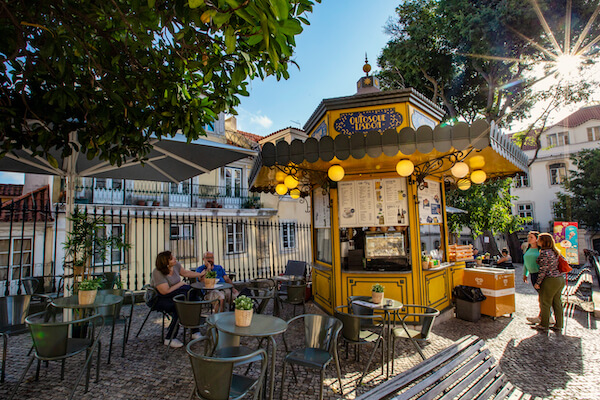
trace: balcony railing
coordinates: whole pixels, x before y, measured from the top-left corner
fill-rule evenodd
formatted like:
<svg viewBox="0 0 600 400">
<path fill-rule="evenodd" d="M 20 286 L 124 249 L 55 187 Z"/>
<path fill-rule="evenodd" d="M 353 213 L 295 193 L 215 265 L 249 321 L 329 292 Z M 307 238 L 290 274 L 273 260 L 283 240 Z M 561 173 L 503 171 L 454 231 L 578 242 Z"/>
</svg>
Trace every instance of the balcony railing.
<svg viewBox="0 0 600 400">
<path fill-rule="evenodd" d="M 522 231 L 528 232 L 531 231 L 540 231 L 540 223 L 538 222 L 530 222 L 530 223 L 522 225 Z"/>
<path fill-rule="evenodd" d="M 125 188 L 120 181 L 110 187 L 102 187 L 87 185 L 76 185 L 75 202 L 83 204 L 122 205 L 145 206 L 163 206 L 181 208 L 226 208 L 230 209 L 251 208 L 262 208 L 259 197 L 251 193 L 245 188 L 235 188 L 223 186 L 202 185 L 183 183 L 178 185 L 167 183 L 125 181 Z"/>
</svg>

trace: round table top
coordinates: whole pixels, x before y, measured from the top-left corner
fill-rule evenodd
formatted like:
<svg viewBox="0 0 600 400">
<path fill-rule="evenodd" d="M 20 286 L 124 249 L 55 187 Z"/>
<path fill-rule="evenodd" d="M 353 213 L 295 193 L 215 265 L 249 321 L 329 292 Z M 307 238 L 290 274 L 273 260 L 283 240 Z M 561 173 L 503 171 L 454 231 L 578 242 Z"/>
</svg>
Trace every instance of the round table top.
<svg viewBox="0 0 600 400">
<path fill-rule="evenodd" d="M 235 325 L 235 312 L 228 312 L 216 318 L 215 324 L 218 330 L 231 334 L 239 336 L 262 337 L 271 336 L 285 332 L 287 329 L 288 325 L 286 321 L 275 316 L 253 313 L 251 323 L 249 327 L 240 327 Z"/>
<path fill-rule="evenodd" d="M 355 300 L 351 303 L 378 310 L 399 310 L 403 308 L 403 303 L 397 300 L 384 298 L 382 303 L 374 303 L 369 301 Z"/>
<path fill-rule="evenodd" d="M 89 309 L 114 305 L 122 301 L 123 297 L 118 295 L 97 293 L 94 303 L 81 305 L 79 302 L 79 299 L 77 295 L 70 296 L 66 297 L 60 297 L 55 299 L 50 303 L 54 306 L 58 308 L 81 309 Z"/>
<path fill-rule="evenodd" d="M 225 282 L 221 283 L 216 283 L 214 287 L 210 288 L 205 287 L 205 283 L 203 282 L 195 282 L 190 285 L 193 288 L 203 290 L 224 290 L 233 288 L 233 285 Z"/>
</svg>

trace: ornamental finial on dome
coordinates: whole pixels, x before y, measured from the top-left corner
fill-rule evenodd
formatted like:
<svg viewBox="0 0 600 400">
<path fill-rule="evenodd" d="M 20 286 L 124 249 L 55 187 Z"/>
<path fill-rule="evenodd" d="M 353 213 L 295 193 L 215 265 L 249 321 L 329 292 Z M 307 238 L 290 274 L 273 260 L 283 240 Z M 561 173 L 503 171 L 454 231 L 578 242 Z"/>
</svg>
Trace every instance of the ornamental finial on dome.
<svg viewBox="0 0 600 400">
<path fill-rule="evenodd" d="M 369 76 L 369 72 L 371 71 L 371 67 L 369 63 L 368 62 L 367 53 L 365 53 L 365 65 L 363 66 L 363 70 L 366 74 L 366 76 Z"/>
</svg>

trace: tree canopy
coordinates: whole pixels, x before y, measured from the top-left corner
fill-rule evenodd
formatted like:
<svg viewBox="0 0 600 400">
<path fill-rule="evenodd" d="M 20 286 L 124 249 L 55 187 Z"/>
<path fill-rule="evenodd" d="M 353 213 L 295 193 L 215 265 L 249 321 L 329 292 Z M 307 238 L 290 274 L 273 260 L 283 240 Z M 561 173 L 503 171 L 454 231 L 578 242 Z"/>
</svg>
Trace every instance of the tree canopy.
<svg viewBox="0 0 600 400">
<path fill-rule="evenodd" d="M 397 17 L 388 23 L 387 30 L 392 38 L 384 49 L 378 61 L 381 71 L 379 75 L 383 87 L 389 89 L 411 86 L 424 94 L 447 111 L 446 119 L 459 119 L 469 122 L 482 117 L 489 122 L 494 121 L 502 126 L 529 116 L 530 108 L 542 98 L 554 98 L 554 104 L 566 101 L 577 101 L 587 98 L 593 85 L 588 82 L 571 82 L 568 91 L 561 86 L 554 86 L 543 92 L 534 92 L 530 86 L 537 77 L 531 73 L 536 66 L 543 65 L 545 73 L 555 73 L 557 57 L 575 47 L 568 38 L 575 42 L 591 18 L 591 23 L 579 49 L 592 44 L 590 51 L 597 47 L 597 43 L 592 43 L 600 31 L 598 21 L 592 18 L 598 3 L 584 0 L 572 0 L 572 9 L 566 9 L 564 1 L 552 0 L 528 1 L 510 0 L 407 0 L 397 7 Z M 541 13 L 553 35 L 546 33 L 540 18 Z M 565 38 L 567 17 L 571 28 Z M 536 14 L 535 5 L 539 5 L 541 12 Z M 585 62 L 593 63 L 591 57 Z"/>
<path fill-rule="evenodd" d="M 205 134 L 205 126 L 213 122 L 221 111 L 234 112 L 240 96 L 246 96 L 249 78 L 271 76 L 287 79 L 296 36 L 303 31 L 302 24 L 309 24 L 306 15 L 319 0 L 116 0 L 90 2 L 55 0 L 33 1 L 4 1 L 0 6 L 0 56 L 2 60 L 0 110 L 0 157 L 15 149 L 26 148 L 57 163 L 47 152 L 54 147 L 63 150 L 63 156 L 77 151 L 118 164 L 126 157 L 144 157 L 150 149 L 149 137 L 166 137 L 181 133 L 191 140 Z M 70 132 L 76 132 L 77 143 L 69 139 Z"/>
<path fill-rule="evenodd" d="M 572 154 L 570 158 L 573 164 L 576 169 L 570 170 L 568 175 L 563 183 L 566 193 L 557 193 L 558 202 L 555 205 L 554 210 L 557 220 L 562 221 L 577 221 L 583 227 L 590 230 L 600 231 L 600 187 L 597 182 L 600 182 L 600 149 L 585 149 L 577 153 Z"/>
<path fill-rule="evenodd" d="M 519 230 L 521 226 L 529 221 L 525 218 L 513 215 L 511 209 L 511 201 L 517 198 L 509 193 L 513 179 L 502 179 L 493 181 L 489 181 L 479 185 L 473 185 L 465 191 L 455 190 L 447 191 L 447 205 L 467 211 L 467 214 L 448 214 L 448 227 L 451 232 L 459 232 L 462 227 L 468 227 L 471 231 L 473 239 L 487 231 L 494 233 L 510 231 L 510 233 Z"/>
</svg>

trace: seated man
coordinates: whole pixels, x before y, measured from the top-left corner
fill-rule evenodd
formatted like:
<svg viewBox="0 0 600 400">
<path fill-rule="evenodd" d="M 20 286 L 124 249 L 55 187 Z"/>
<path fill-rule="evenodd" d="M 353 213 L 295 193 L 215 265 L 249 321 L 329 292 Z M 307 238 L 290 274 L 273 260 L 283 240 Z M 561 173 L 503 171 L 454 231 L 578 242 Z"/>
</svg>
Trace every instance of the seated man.
<svg viewBox="0 0 600 400">
<path fill-rule="evenodd" d="M 196 269 L 196 272 L 209 271 L 215 271 L 217 275 L 217 283 L 226 283 L 233 284 L 233 283 L 222 266 L 214 264 L 214 254 L 208 251 L 204 253 L 203 260 L 204 264 L 200 266 Z M 213 290 L 207 290 L 205 297 L 208 300 L 219 299 L 219 308 L 216 312 L 224 310 L 224 302 L 226 299 L 229 305 L 232 300 L 229 296 L 230 292 L 234 299 L 239 295 L 238 291 L 232 287 L 231 291 Z M 204 276 L 200 279 L 204 281 Z"/>
<path fill-rule="evenodd" d="M 501 258 L 497 260 L 497 267 L 506 268 L 513 268 L 512 259 L 507 248 L 506 247 L 501 250 L 502 256 Z"/>
</svg>

